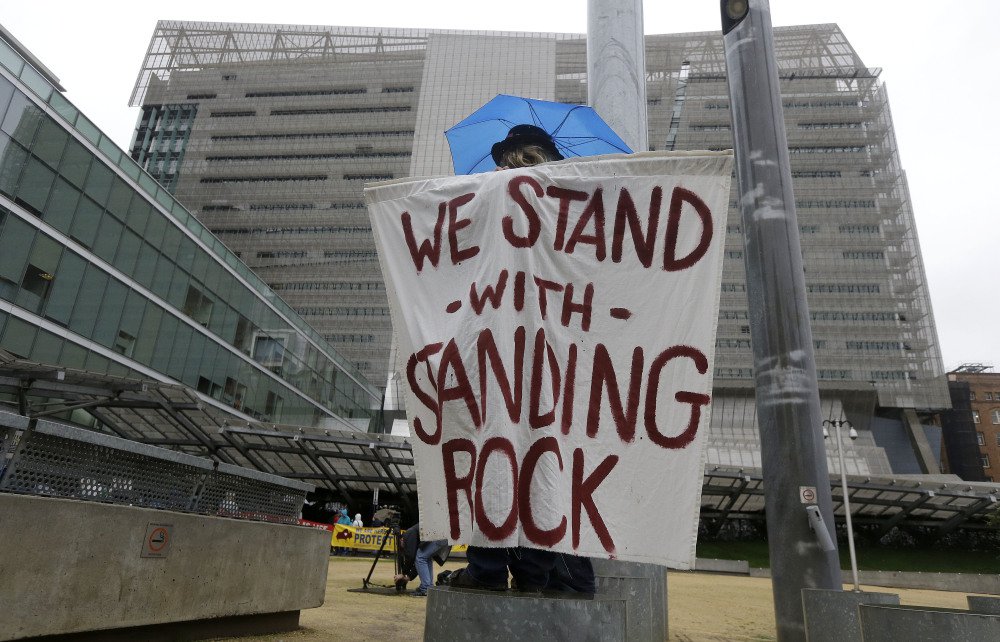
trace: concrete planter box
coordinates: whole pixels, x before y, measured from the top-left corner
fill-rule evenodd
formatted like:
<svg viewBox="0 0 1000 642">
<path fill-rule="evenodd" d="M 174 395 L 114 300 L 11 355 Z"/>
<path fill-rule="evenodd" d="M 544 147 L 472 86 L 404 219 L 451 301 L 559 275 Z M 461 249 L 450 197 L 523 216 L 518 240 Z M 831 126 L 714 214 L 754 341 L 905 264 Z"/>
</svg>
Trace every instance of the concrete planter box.
<svg viewBox="0 0 1000 642">
<path fill-rule="evenodd" d="M 324 530 L 97 503 L 0 493 L 0 613 L 0 640 L 265 614 L 285 614 L 323 605 L 328 564 L 329 533 Z M 155 535 L 156 525 L 170 527 Z"/>
<path fill-rule="evenodd" d="M 435 587 L 429 590 L 424 638 L 425 642 L 493 642 L 555 640 L 574 642 L 612 642 L 630 640 L 627 636 L 627 616 L 625 599 L 613 597 L 580 598 L 569 594 L 563 596 L 522 594 L 512 591 L 498 592 L 446 587 Z"/>
</svg>

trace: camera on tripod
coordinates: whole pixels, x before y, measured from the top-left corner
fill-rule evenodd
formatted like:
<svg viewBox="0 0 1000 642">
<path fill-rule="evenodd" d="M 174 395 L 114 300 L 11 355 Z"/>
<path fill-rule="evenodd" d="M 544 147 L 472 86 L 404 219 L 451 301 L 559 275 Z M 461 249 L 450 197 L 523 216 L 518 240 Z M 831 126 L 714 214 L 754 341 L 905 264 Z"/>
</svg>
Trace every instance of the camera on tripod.
<svg viewBox="0 0 1000 642">
<path fill-rule="evenodd" d="M 399 529 L 400 526 L 401 512 L 398 506 L 390 505 L 384 505 L 377 510 L 373 515 L 373 520 L 380 522 L 383 526 L 387 526 L 391 529 Z"/>
<path fill-rule="evenodd" d="M 403 564 L 402 536 L 400 530 L 401 511 L 397 505 L 384 505 L 373 513 L 373 524 L 379 524 L 386 529 L 368 574 L 363 580 L 363 586 L 366 590 L 371 584 L 371 578 L 375 568 L 382 556 L 390 540 L 394 551 L 394 574 L 398 576 L 401 572 Z M 405 589 L 405 582 L 394 581 L 394 587 L 397 593 L 402 593 Z"/>
</svg>

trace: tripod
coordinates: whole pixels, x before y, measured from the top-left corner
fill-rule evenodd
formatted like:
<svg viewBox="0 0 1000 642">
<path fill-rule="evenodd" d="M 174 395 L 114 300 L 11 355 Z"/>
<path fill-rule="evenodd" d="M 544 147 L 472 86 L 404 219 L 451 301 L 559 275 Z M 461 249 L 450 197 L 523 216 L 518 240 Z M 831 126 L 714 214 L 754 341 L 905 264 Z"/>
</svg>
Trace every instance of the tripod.
<svg viewBox="0 0 1000 642">
<path fill-rule="evenodd" d="M 394 563 L 394 576 L 399 575 L 402 571 L 402 547 L 401 534 L 398 521 L 391 523 L 383 537 L 370 569 L 366 578 L 363 579 L 363 588 L 367 589 L 372 585 L 370 580 L 377 564 L 383 554 L 390 537 L 392 536 L 395 550 Z M 401 585 L 397 582 L 395 586 L 397 592 L 402 592 L 405 584 Z"/>
</svg>

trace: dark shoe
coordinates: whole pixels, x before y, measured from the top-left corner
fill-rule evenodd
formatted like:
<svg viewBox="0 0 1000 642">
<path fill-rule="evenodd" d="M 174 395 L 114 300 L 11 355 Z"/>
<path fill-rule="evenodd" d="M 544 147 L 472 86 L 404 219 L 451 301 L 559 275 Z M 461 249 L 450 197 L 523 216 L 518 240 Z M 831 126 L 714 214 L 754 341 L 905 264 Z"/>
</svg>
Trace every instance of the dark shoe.
<svg viewBox="0 0 1000 642">
<path fill-rule="evenodd" d="M 539 594 L 543 592 L 544 587 L 540 585 L 534 585 L 527 583 L 518 582 L 517 578 L 514 578 L 511 584 L 511 589 L 518 592 Z"/>
<path fill-rule="evenodd" d="M 489 584 L 478 581 L 469 574 L 467 568 L 461 568 L 451 573 L 448 579 L 448 585 L 454 587 L 479 589 L 497 591 L 505 591 L 508 587 L 506 583 L 498 584 Z"/>
<path fill-rule="evenodd" d="M 410 595 L 413 597 L 426 597 L 428 593 L 424 590 L 417 589 L 412 591 L 411 590 Z"/>
<path fill-rule="evenodd" d="M 448 585 L 449 581 L 449 577 L 452 575 L 452 571 L 448 570 L 444 570 L 438 574 L 436 580 L 435 585 L 438 586 Z"/>
</svg>

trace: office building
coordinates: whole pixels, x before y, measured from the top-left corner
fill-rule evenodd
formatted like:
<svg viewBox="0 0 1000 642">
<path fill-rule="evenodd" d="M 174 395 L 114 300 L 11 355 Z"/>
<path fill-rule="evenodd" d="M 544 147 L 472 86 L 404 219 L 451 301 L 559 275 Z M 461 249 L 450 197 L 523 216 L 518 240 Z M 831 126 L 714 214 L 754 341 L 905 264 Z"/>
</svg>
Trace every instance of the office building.
<svg viewBox="0 0 1000 642">
<path fill-rule="evenodd" d="M 506 33 L 161 21 L 157 24 L 131 100 L 143 109 L 130 153 L 280 296 L 375 383 L 383 384 L 391 371 L 391 322 L 361 192 L 364 182 L 452 172 L 443 131 L 500 92 L 573 103 L 587 102 L 586 37 L 576 34 Z M 848 458 L 848 473 L 937 473 L 941 434 L 931 418 L 950 404 L 906 181 L 896 147 L 888 99 L 877 68 L 867 67 L 836 25 L 812 25 L 774 30 L 824 416 L 848 418 L 861 433 Z M 730 149 L 729 103 L 721 36 L 713 32 L 646 37 L 649 144 L 655 150 Z M 760 467 L 740 221 L 733 182 L 722 285 L 709 463 L 735 467 Z"/>
<path fill-rule="evenodd" d="M 942 414 L 942 426 L 946 442 L 947 462 L 950 471 L 969 481 L 993 481 L 1000 477 L 996 471 L 1000 468 L 1000 373 L 994 372 L 992 367 L 981 364 L 965 364 L 947 374 L 954 409 Z"/>
<path fill-rule="evenodd" d="M 56 78 L 11 36 L 0 29 L 0 353 L 4 366 L 10 358 L 105 376 L 182 385 L 203 404 L 236 422 L 254 420 L 347 430 L 367 430 L 380 402 L 377 390 L 279 298 L 217 238 L 65 98 Z M 85 409 L 95 404 L 74 403 L 66 413 L 74 422 L 99 427 L 100 416 Z M 0 403 L 23 406 L 24 400 L 5 392 Z"/>
</svg>

